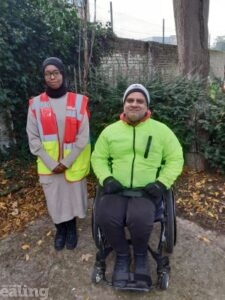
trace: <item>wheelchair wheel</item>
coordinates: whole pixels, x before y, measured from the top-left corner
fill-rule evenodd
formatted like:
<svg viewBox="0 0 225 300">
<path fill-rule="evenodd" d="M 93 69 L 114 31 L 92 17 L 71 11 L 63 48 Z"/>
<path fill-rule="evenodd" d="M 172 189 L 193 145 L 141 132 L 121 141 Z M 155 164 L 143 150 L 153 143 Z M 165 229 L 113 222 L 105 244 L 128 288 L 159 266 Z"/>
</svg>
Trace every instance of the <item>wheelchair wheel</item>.
<svg viewBox="0 0 225 300">
<path fill-rule="evenodd" d="M 168 288 L 169 284 L 169 274 L 167 272 L 163 272 L 162 275 L 161 273 L 158 279 L 158 284 L 160 289 L 162 290 L 166 290 Z"/>
<path fill-rule="evenodd" d="M 165 198 L 165 237 L 166 238 L 165 249 L 167 253 L 173 253 L 173 250 L 176 243 L 176 222 L 175 209 L 175 205 L 174 196 L 172 190 L 168 190 L 166 193 Z"/>
<path fill-rule="evenodd" d="M 97 284 L 101 281 L 104 280 L 105 280 L 105 265 L 104 267 L 98 263 L 98 265 L 96 262 L 92 273 L 91 278 L 92 283 Z"/>
<path fill-rule="evenodd" d="M 105 245 L 105 243 L 106 243 L 103 235 L 100 228 L 96 223 L 95 218 L 95 214 L 93 210 L 92 213 L 92 236 L 94 240 L 95 244 L 98 249 L 102 249 Z"/>
<path fill-rule="evenodd" d="M 92 236 L 94 240 L 96 247 L 100 250 L 104 251 L 105 248 L 109 246 L 105 237 L 102 232 L 101 228 L 99 226 L 96 222 L 95 213 L 98 200 L 100 197 L 102 192 L 100 187 L 97 187 L 96 190 L 96 194 L 93 205 L 92 210 Z"/>
</svg>

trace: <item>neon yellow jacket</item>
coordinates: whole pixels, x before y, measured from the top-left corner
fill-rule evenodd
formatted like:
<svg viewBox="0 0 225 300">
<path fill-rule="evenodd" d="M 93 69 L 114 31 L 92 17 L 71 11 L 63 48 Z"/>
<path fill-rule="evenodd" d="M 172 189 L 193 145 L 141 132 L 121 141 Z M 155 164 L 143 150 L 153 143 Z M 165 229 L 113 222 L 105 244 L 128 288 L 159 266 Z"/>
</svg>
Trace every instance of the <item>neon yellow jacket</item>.
<svg viewBox="0 0 225 300">
<path fill-rule="evenodd" d="M 93 169 L 101 185 L 106 177 L 112 176 L 120 182 L 123 186 L 128 188 L 143 187 L 147 184 L 158 180 L 164 184 L 168 189 L 172 185 L 178 176 L 182 172 L 183 164 L 183 155 L 181 146 L 175 134 L 164 124 L 152 119 L 148 118 L 144 122 L 140 122 L 137 126 L 132 126 L 121 120 L 114 123 L 105 128 L 100 135 L 95 145 L 91 160 Z"/>
</svg>

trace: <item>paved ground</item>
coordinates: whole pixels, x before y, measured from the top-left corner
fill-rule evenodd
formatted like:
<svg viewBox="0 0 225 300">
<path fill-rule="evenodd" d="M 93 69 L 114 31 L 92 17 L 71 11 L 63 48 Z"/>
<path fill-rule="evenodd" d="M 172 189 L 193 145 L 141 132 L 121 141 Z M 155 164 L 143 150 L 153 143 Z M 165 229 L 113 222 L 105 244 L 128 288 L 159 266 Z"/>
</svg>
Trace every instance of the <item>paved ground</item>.
<svg viewBox="0 0 225 300">
<path fill-rule="evenodd" d="M 119 292 L 103 283 L 96 285 L 91 283 L 91 275 L 95 257 L 96 249 L 92 239 L 90 209 L 88 216 L 85 220 L 79 220 L 79 242 L 77 247 L 74 251 L 64 250 L 56 253 L 52 245 L 54 230 L 53 224 L 48 217 L 44 217 L 28 225 L 24 232 L 11 235 L 0 241 L 0 300 L 9 299 L 25 299 L 80 300 L 114 300 L 119 299 L 123 300 L 138 299 L 144 300 L 148 299 L 161 300 L 225 300 L 225 237 L 217 235 L 213 232 L 207 231 L 188 221 L 178 218 L 178 242 L 173 254 L 170 258 L 172 271 L 169 288 L 165 291 L 155 289 L 148 293 Z M 110 279 L 113 258 L 113 254 L 108 257 L 107 275 Z M 152 262 L 152 278 L 156 279 L 155 266 Z M 30 288 L 34 288 L 32 294 Z"/>
</svg>

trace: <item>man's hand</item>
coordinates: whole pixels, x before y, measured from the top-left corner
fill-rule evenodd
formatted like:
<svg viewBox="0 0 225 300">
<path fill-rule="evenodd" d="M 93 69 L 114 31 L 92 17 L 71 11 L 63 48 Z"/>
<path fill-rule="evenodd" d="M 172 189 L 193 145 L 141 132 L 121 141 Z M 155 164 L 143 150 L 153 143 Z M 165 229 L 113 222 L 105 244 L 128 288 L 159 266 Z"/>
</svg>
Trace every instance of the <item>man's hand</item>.
<svg viewBox="0 0 225 300">
<path fill-rule="evenodd" d="M 144 189 L 152 198 L 152 199 L 156 204 L 159 203 L 162 198 L 163 194 L 166 190 L 167 189 L 165 185 L 162 183 L 158 181 L 155 182 L 151 183 L 150 183 L 145 186 Z"/>
<path fill-rule="evenodd" d="M 104 180 L 103 185 L 103 189 L 105 194 L 113 194 L 123 190 L 123 187 L 120 182 L 115 179 L 111 176 L 112 177 L 108 177 Z"/>
</svg>

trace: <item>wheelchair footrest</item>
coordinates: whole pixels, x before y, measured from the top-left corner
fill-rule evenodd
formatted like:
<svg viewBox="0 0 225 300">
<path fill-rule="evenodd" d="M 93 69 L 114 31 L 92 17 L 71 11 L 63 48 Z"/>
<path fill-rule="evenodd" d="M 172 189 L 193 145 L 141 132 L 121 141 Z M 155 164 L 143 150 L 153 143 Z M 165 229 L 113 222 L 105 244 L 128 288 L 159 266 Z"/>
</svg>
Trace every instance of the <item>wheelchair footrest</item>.
<svg viewBox="0 0 225 300">
<path fill-rule="evenodd" d="M 112 286 L 117 290 L 141 292 L 148 292 L 153 289 L 153 286 L 148 284 L 148 283 L 144 281 L 140 281 L 134 280 L 134 274 L 132 273 L 130 273 L 129 278 L 130 276 L 130 280 L 128 280 L 126 285 L 123 287 Z"/>
<path fill-rule="evenodd" d="M 154 288 L 152 286 L 148 287 L 147 286 L 145 287 L 141 287 L 136 284 L 136 282 L 128 282 L 126 286 L 125 287 L 121 287 L 121 288 L 116 287 L 115 286 L 116 290 L 125 291 L 143 292 L 148 292 Z"/>
</svg>

